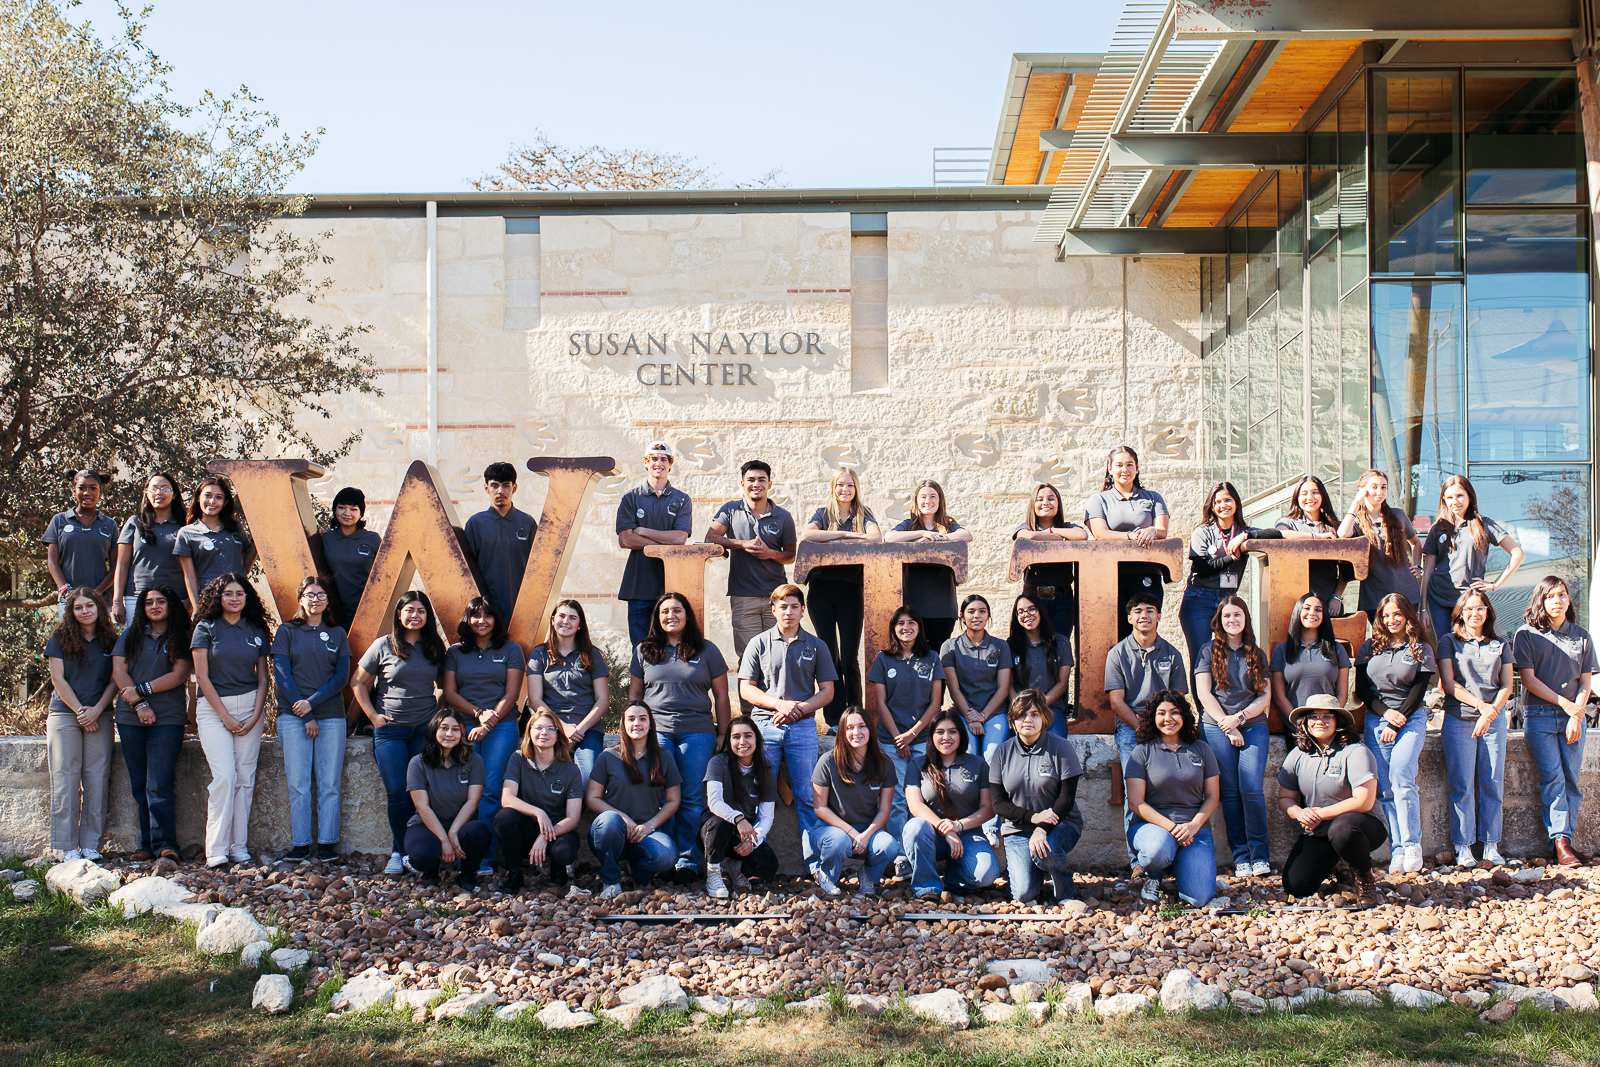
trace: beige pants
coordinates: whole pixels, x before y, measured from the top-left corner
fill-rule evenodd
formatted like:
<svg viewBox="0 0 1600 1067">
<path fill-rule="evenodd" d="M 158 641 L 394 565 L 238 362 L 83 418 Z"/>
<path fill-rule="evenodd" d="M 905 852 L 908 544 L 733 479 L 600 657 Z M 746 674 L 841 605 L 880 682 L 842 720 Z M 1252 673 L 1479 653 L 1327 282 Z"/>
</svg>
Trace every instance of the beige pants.
<svg viewBox="0 0 1600 1067">
<path fill-rule="evenodd" d="M 112 711 L 109 707 L 97 719 L 97 729 L 91 732 L 82 729 L 73 713 L 51 709 L 47 719 L 47 739 L 51 794 L 51 848 L 59 850 L 98 849 L 105 825 L 107 796 L 114 732 Z"/>
<path fill-rule="evenodd" d="M 206 863 L 214 865 L 227 862 L 231 855 L 242 856 L 247 853 L 248 830 L 264 717 L 246 734 L 236 735 L 226 728 L 209 700 L 201 696 L 196 711 L 198 733 L 212 776 L 208 794 L 205 840 Z M 221 698 L 225 712 L 237 723 L 248 721 L 254 712 L 256 693 L 252 690 L 246 693 Z"/>
<path fill-rule="evenodd" d="M 731 619 L 736 657 L 736 662 L 731 665 L 736 687 L 740 667 L 746 647 L 756 636 L 775 625 L 769 597 L 729 596 Z M 748 716 L 752 710 L 741 698 L 738 705 Z"/>
</svg>

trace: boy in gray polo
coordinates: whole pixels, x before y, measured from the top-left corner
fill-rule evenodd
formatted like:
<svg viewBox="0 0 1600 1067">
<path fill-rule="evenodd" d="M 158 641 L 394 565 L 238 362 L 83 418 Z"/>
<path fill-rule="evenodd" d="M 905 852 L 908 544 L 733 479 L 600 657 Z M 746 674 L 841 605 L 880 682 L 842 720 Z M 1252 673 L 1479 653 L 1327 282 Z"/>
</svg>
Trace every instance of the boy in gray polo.
<svg viewBox="0 0 1600 1067">
<path fill-rule="evenodd" d="M 750 460 L 741 465 L 742 498 L 721 505 L 711 523 L 704 540 L 728 550 L 730 560 L 727 592 L 729 596 L 736 657 L 742 660 L 750 640 L 770 626 L 769 600 L 775 589 L 787 582 L 785 566 L 795 558 L 797 535 L 793 518 L 786 510 L 770 502 L 771 468 L 764 460 Z M 745 713 L 753 715 L 753 708 L 740 699 Z"/>
<path fill-rule="evenodd" d="M 483 594 L 493 603 L 503 619 L 510 620 L 523 579 L 537 525 L 531 516 L 515 508 L 512 501 L 517 489 L 517 471 L 511 463 L 501 461 L 489 464 L 484 471 L 485 488 L 492 506 L 469 517 L 464 528 L 466 545 L 473 556 L 484 585 Z"/>
<path fill-rule="evenodd" d="M 617 597 L 627 603 L 631 644 L 636 646 L 648 636 L 651 612 L 657 599 L 665 592 L 664 561 L 646 556 L 643 549 L 652 545 L 684 545 L 691 531 L 692 503 L 687 493 L 671 485 L 668 479 L 674 460 L 671 448 L 665 441 L 654 441 L 645 450 L 643 461 L 647 474 L 646 480 L 623 496 L 616 514 L 615 526 L 619 547 L 630 551 Z"/>
<path fill-rule="evenodd" d="M 1125 616 L 1133 631 L 1111 649 L 1107 656 L 1104 677 L 1104 688 L 1118 721 L 1115 737 L 1121 765 L 1125 768 L 1129 757 L 1137 744 L 1136 733 L 1140 708 L 1155 693 L 1168 688 L 1187 695 L 1188 689 L 1187 672 L 1178 649 L 1157 634 L 1161 613 L 1160 592 L 1140 589 L 1126 600 Z M 1131 819 L 1131 811 L 1125 805 L 1125 823 Z M 1133 854 L 1129 849 L 1129 863 L 1133 863 Z"/>
</svg>

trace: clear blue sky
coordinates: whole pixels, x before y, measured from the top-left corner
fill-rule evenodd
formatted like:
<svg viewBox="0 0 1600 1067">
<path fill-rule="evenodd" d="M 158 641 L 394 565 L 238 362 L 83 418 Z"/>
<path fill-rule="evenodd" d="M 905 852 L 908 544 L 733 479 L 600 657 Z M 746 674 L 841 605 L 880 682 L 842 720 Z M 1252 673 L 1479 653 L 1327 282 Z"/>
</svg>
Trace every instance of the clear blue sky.
<svg viewBox="0 0 1600 1067">
<path fill-rule="evenodd" d="M 783 181 L 794 187 L 928 185 L 932 147 L 991 144 L 1012 52 L 1102 51 L 1122 6 L 1109 0 L 1026 0 L 993 6 L 944 0 L 899 4 L 814 0 L 807 4 L 589 2 L 369 3 L 281 0 L 269 4 L 191 0 L 155 0 L 146 40 L 175 69 L 171 82 L 180 99 L 247 84 L 292 132 L 325 127 L 321 147 L 295 187 L 308 192 L 461 191 L 539 128 L 558 144 L 648 148 L 696 157 L 731 183 L 781 167 Z M 116 25 L 114 2 L 91 0 L 76 10 L 107 30 Z"/>
</svg>

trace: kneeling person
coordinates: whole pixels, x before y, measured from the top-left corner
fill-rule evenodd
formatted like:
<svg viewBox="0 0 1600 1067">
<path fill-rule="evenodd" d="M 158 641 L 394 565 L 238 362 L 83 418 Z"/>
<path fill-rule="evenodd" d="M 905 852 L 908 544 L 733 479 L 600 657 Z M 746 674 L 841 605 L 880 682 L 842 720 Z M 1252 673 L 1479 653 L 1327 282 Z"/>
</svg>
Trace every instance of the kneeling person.
<svg viewBox="0 0 1600 1067">
<path fill-rule="evenodd" d="M 1074 746 L 1066 739 L 1046 733 L 1053 714 L 1043 694 L 1030 688 L 1017 695 L 1008 706 L 1008 717 L 1014 735 L 998 748 L 989 762 L 989 777 L 995 811 L 1003 818 L 1002 835 L 1012 899 L 1019 902 L 1034 900 L 1042 893 L 1044 876 L 1049 875 L 1055 900 L 1073 897 L 1071 866 L 1067 858 L 1082 834 L 1083 819 L 1075 798 L 1082 767 Z"/>
<path fill-rule="evenodd" d="M 969 751 L 968 735 L 959 711 L 946 707 L 934 719 L 930 730 L 933 750 L 921 763 L 919 780 L 906 788 L 905 798 L 913 817 L 906 823 L 902 837 L 903 848 L 912 865 L 912 892 L 918 899 L 955 894 L 992 885 L 998 873 L 998 861 L 981 828 L 994 812 L 987 768 L 979 756 Z M 941 860 L 946 861 L 946 872 L 941 885 L 936 865 Z"/>
<path fill-rule="evenodd" d="M 559 717 L 548 710 L 533 715 L 519 750 L 513 752 L 503 770 L 499 810 L 495 814 L 494 825 L 505 875 L 499 886 L 501 893 L 516 893 L 523 885 L 525 864 L 547 868 L 550 879 L 558 887 L 570 881 L 569 868 L 579 851 L 577 829 L 582 810 L 585 784 Z"/>
<path fill-rule="evenodd" d="M 900 853 L 900 843 L 885 829 L 891 813 L 895 786 L 892 763 L 875 740 L 863 709 L 850 705 L 840 716 L 834 748 L 817 762 L 811 779 L 817 816 L 822 824 L 816 829 L 811 851 L 817 856 L 816 881 L 825 894 L 836 897 L 840 892 L 837 883 L 846 856 L 862 857 L 864 865 L 860 878 L 860 894 L 873 896 L 884 871 Z"/>
<path fill-rule="evenodd" d="M 466 742 L 467 726 L 460 711 L 447 707 L 435 712 L 428 724 L 422 752 L 411 759 L 406 772 L 406 787 L 416 811 L 407 824 L 404 841 L 407 856 L 425 885 L 438 885 L 440 864 L 460 864 L 457 886 L 474 890 L 479 865 L 489 846 L 489 828 L 475 818 L 486 778 L 483 761 Z"/>
<path fill-rule="evenodd" d="M 1220 770 L 1214 751 L 1203 739 L 1190 703 L 1182 693 L 1164 689 L 1150 698 L 1141 711 L 1137 744 L 1126 763 L 1125 780 L 1134 821 L 1127 831 L 1128 844 L 1143 872 L 1142 900 L 1149 905 L 1159 902 L 1161 875 L 1171 868 L 1176 874 L 1179 898 L 1196 908 L 1209 902 L 1215 894 L 1216 870 L 1214 842 L 1208 823 L 1220 800 Z"/>
<path fill-rule="evenodd" d="M 1340 858 L 1346 861 L 1357 879 L 1359 909 L 1381 904 L 1371 866 L 1371 853 L 1388 839 L 1384 821 L 1370 814 L 1379 793 L 1374 756 L 1363 743 L 1352 715 L 1332 696 L 1316 694 L 1290 714 L 1294 742 L 1278 774 L 1280 810 L 1298 823 L 1301 830 L 1283 869 L 1283 887 L 1294 897 L 1305 897 L 1319 891 Z"/>
<path fill-rule="evenodd" d="M 708 763 L 704 779 L 706 790 L 706 813 L 700 825 L 700 840 L 704 856 L 704 871 L 708 896 L 725 900 L 730 894 L 724 875 L 732 880 L 734 890 L 748 892 L 750 876 L 770 882 L 778 872 L 779 862 L 767 839 L 775 817 L 776 788 L 775 775 L 766 759 L 760 729 L 752 719 L 740 715 L 729 726 L 729 752 L 715 754 Z"/>
<path fill-rule="evenodd" d="M 623 711 L 620 744 L 601 752 L 586 790 L 586 805 L 596 813 L 589 832 L 591 848 L 599 861 L 603 887 L 598 899 L 610 899 L 620 895 L 621 861 L 627 860 L 635 887 L 644 888 L 655 875 L 673 867 L 678 852 L 673 839 L 660 828 L 668 824 L 680 805 L 681 777 L 672 750 L 660 745 L 653 715 L 644 704 L 632 704 Z"/>
</svg>

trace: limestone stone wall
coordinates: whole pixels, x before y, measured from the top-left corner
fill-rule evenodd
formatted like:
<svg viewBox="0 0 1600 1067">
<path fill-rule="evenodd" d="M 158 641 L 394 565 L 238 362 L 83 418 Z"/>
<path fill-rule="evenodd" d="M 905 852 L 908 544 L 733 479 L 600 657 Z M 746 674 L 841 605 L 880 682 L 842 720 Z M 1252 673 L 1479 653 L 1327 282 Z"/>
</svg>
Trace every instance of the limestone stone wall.
<svg viewBox="0 0 1600 1067">
<path fill-rule="evenodd" d="M 1008 541 L 1036 481 L 1054 481 L 1074 511 L 1100 485 L 1105 451 L 1123 440 L 1142 450 L 1144 482 L 1167 495 L 1177 533 L 1187 533 L 1199 506 L 1197 271 L 1179 260 L 1054 259 L 1050 247 L 1032 243 L 1040 212 L 1028 210 L 890 211 L 887 235 L 888 386 L 852 390 L 852 281 L 861 281 L 874 309 L 883 292 L 882 276 L 851 278 L 875 257 L 853 256 L 849 214 L 763 210 L 744 213 L 545 216 L 537 234 L 510 233 L 499 216 L 439 219 L 439 465 L 462 516 L 487 506 L 480 475 L 487 461 L 543 455 L 614 455 L 624 473 L 603 483 L 585 520 L 564 592 L 585 600 L 594 626 L 625 629 L 625 610 L 613 599 L 625 558 L 612 533 L 617 498 L 643 477 L 637 460 L 646 441 L 664 437 L 679 451 L 673 478 L 694 500 L 694 540 L 701 538 L 717 505 L 737 495 L 737 468 L 745 458 L 765 458 L 775 466 L 776 497 L 802 524 L 825 495 L 829 472 L 840 462 L 857 467 L 879 517 L 898 521 L 914 482 L 932 476 L 946 486 L 952 515 L 975 532 L 970 589 L 999 595 L 995 614 L 1009 612 Z M 365 489 L 371 527 L 381 529 L 405 466 L 427 455 L 425 221 L 414 218 L 303 219 L 290 225 L 308 232 L 329 230 L 332 289 L 312 309 L 328 323 L 370 325 L 360 343 L 376 360 L 383 397 L 333 397 L 334 421 L 310 427 L 329 441 L 359 427 L 364 441 L 314 490 L 326 501 L 345 483 Z M 728 641 L 723 562 L 712 563 L 707 585 L 712 639 Z M 544 487 L 528 475 L 517 504 L 536 514 Z M 665 362 L 674 385 L 659 386 L 660 369 Z M 715 353 L 701 352 L 691 334 L 706 338 Z M 698 361 L 695 384 L 677 382 Z M 1165 620 L 1177 638 L 1175 609 Z"/>
</svg>

